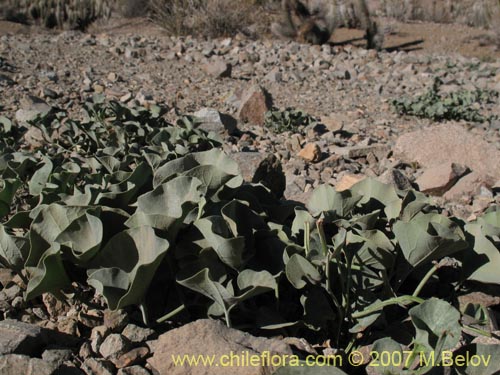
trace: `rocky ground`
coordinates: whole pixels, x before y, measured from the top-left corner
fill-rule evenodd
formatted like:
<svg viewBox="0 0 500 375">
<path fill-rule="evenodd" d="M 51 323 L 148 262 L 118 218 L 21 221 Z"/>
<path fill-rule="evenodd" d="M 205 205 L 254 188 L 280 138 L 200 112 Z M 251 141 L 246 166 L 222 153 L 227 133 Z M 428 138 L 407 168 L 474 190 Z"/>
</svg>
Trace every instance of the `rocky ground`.
<svg viewBox="0 0 500 375">
<path fill-rule="evenodd" d="M 461 121 L 437 123 L 431 120 L 399 115 L 391 104 L 394 99 L 417 96 L 426 92 L 437 77 L 442 80 L 441 92 L 479 89 L 500 92 L 500 55 L 491 47 L 479 46 L 480 31 L 461 28 L 461 37 L 452 28 L 448 35 L 465 43 L 462 51 L 453 50 L 444 35 L 440 34 L 442 49 L 427 44 L 422 50 L 408 52 L 402 47 L 379 52 L 369 51 L 352 44 L 313 46 L 278 40 L 253 40 L 244 36 L 210 41 L 164 36 L 162 32 L 144 21 L 135 21 L 130 24 L 96 27 L 89 33 L 70 31 L 60 33 L 21 27 L 5 22 L 0 28 L 0 114 L 21 123 L 48 104 L 66 110 L 73 116 L 79 116 L 81 103 L 96 93 L 132 105 L 164 105 L 171 109 L 169 115 L 173 120 L 178 113 L 195 114 L 202 119 L 202 127 L 222 133 L 225 150 L 239 160 L 246 178 L 255 180 L 258 166 L 271 160 L 269 168 L 279 171 L 279 163 L 286 177 L 285 198 L 303 201 L 319 183 L 330 183 L 341 191 L 366 176 L 374 177 L 403 189 L 413 186 L 436 197 L 436 201 L 451 214 L 466 219 L 472 218 L 500 200 L 500 98 L 475 107 L 490 120 L 482 123 Z M 22 373 L 41 374 L 150 374 L 155 367 L 163 373 L 175 373 L 173 369 L 162 369 L 162 354 L 181 337 L 191 336 L 185 345 L 195 345 L 200 332 L 219 332 L 221 327 L 205 321 L 194 327 L 192 336 L 175 330 L 158 337 L 158 332 L 138 327 L 126 313 L 103 312 L 100 306 L 64 305 L 47 295 L 39 303 L 26 305 L 22 299 L 22 282 L 5 269 L 0 269 L 0 355 L 0 374 Z M 310 124 L 279 134 L 264 126 L 266 110 L 301 109 L 313 118 Z M 405 45 L 403 26 L 393 24 L 388 32 L 390 46 Z M 262 342 L 244 344 L 257 353 L 262 350 Z M 232 331 L 218 334 L 231 336 L 226 342 L 241 342 Z M 423 35 L 442 26 L 421 26 Z M 37 142 L 37 134 L 28 132 L 26 142 Z M 62 332 L 59 337 L 39 327 L 54 328 Z M 279 340 L 280 351 L 288 352 L 288 345 Z M 419 39 L 414 30 L 409 41 Z M 226 344 L 237 351 L 237 344 Z"/>
</svg>

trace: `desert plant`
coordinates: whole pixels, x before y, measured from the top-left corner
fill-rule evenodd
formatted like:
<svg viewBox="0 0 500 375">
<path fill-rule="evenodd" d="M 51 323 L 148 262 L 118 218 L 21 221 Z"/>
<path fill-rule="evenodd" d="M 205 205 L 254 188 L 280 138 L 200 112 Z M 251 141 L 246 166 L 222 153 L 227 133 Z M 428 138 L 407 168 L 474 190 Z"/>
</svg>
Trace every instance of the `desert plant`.
<svg viewBox="0 0 500 375">
<path fill-rule="evenodd" d="M 323 44 L 329 41 L 336 27 L 343 26 L 352 26 L 361 28 L 366 31 L 367 47 L 381 49 L 383 42 L 383 36 L 379 31 L 375 22 L 371 17 L 365 0 L 339 1 L 317 0 L 302 1 L 300 0 L 282 0 L 282 18 L 281 22 L 272 24 L 271 29 L 274 34 L 281 37 L 297 39 L 300 42 L 305 42 L 315 44 Z"/>
<path fill-rule="evenodd" d="M 118 0 L 116 5 L 119 11 L 123 16 L 128 18 L 144 16 L 148 14 L 149 8 L 149 0 Z"/>
<path fill-rule="evenodd" d="M 269 128 L 276 133 L 281 133 L 286 131 L 290 131 L 294 132 L 298 131 L 298 126 L 306 126 L 314 122 L 314 118 L 305 112 L 303 111 L 290 108 L 286 108 L 285 110 L 281 111 L 276 109 L 266 112 L 265 119 L 265 126 Z"/>
<path fill-rule="evenodd" d="M 153 20 L 163 27 L 172 35 L 196 35 L 210 37 L 229 36 L 233 35 L 242 30 L 251 23 L 256 8 L 252 8 L 252 3 L 248 1 L 240 1 L 236 2 L 229 0 L 150 0 L 150 7 Z"/>
<path fill-rule="evenodd" d="M 84 29 L 91 23 L 100 18 L 107 18 L 110 16 L 114 0 L 27 0 L 23 1 L 13 0 L 7 0 L 2 4 L 4 16 L 13 20 L 32 21 L 38 23 L 46 27 L 52 28 L 56 27 L 61 28 L 80 29 Z"/>
<path fill-rule="evenodd" d="M 221 150 L 214 136 L 197 129 L 191 117 L 181 118 L 175 126 L 164 121 L 162 108 L 129 108 L 117 102 L 104 103 L 100 97 L 85 106 L 86 119 L 77 122 L 61 111 L 33 120 L 30 125 L 39 128 L 45 140 L 34 152 L 25 151 L 21 130 L 5 118 L 0 118 L 0 264 L 17 272 L 27 282 L 26 299 L 49 292 L 64 298 L 60 291 L 73 289 L 75 283 L 91 285 L 104 298 L 111 310 L 139 304 L 146 318 L 155 318 L 157 322 L 208 317 L 223 319 L 227 325 L 322 340 L 330 338 L 333 346 L 347 354 L 360 345 L 374 343 L 374 353 L 407 345 L 413 357 L 451 350 L 461 341 L 481 350 L 465 332 L 483 333 L 490 320 L 477 306 L 468 306 L 460 312 L 453 304 L 456 297 L 468 289 L 468 281 L 500 285 L 498 239 L 500 232 L 500 209 L 493 207 L 472 223 L 444 216 L 423 194 L 413 191 L 401 191 L 372 179 L 363 180 L 343 193 L 326 184 L 314 189 L 307 206 L 279 200 L 261 184 L 244 184 L 237 164 Z M 406 340 L 375 340 L 392 334 L 395 326 Z M 433 364 L 420 363 L 420 375 L 429 372 Z"/>
<path fill-rule="evenodd" d="M 396 110 L 401 115 L 410 115 L 419 117 L 432 119 L 436 121 L 449 120 L 463 120 L 477 122 L 483 122 L 489 120 L 474 105 L 480 103 L 493 103 L 498 97 L 498 92 L 478 89 L 474 91 L 461 91 L 455 92 L 445 95 L 441 94 L 439 90 L 442 83 L 440 79 L 436 78 L 433 83 L 432 87 L 424 94 L 414 98 L 400 98 L 394 99 L 392 103 Z"/>
</svg>

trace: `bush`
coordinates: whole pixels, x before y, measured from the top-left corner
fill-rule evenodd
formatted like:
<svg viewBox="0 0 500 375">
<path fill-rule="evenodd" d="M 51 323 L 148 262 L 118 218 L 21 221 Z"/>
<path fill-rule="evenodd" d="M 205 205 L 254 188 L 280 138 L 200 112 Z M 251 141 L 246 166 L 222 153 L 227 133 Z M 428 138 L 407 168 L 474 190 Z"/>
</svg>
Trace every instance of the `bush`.
<svg viewBox="0 0 500 375">
<path fill-rule="evenodd" d="M 118 10 L 120 14 L 127 18 L 138 17 L 147 15 L 149 0 L 120 0 L 118 4 Z"/>
<path fill-rule="evenodd" d="M 246 1 L 218 0 L 150 0 L 150 7 L 153 20 L 162 26 L 170 33 L 174 35 L 202 35 L 210 37 L 228 36 L 233 35 L 242 30 L 251 23 L 254 15 L 256 8 L 252 8 L 252 2 Z"/>
</svg>

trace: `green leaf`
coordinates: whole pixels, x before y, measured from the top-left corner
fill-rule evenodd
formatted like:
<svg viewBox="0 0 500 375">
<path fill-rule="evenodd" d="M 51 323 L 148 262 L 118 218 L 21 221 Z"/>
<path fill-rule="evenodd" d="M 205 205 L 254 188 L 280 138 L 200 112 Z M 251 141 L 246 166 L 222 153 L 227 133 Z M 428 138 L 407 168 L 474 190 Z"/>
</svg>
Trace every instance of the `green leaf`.
<svg viewBox="0 0 500 375">
<path fill-rule="evenodd" d="M 473 236 L 473 249 L 464 253 L 463 272 L 469 280 L 473 280 L 485 283 L 489 283 L 500 284 L 500 274 L 498 271 L 500 267 L 500 251 L 496 244 L 486 236 L 487 230 L 481 225 L 476 222 L 466 224 L 466 231 Z M 492 230 L 490 227 L 489 229 L 490 233 Z"/>
<path fill-rule="evenodd" d="M 357 183 L 350 189 L 352 193 L 362 196 L 362 198 L 359 202 L 359 204 L 364 205 L 368 204 L 372 198 L 373 199 L 381 203 L 384 207 L 384 211 L 388 219 L 391 220 L 397 218 L 400 213 L 402 205 L 402 201 L 397 194 L 394 187 L 391 185 L 384 184 L 372 178 L 366 178 Z"/>
<path fill-rule="evenodd" d="M 29 187 L 29 191 L 30 195 L 36 196 L 41 194 L 46 185 L 53 170 L 53 164 L 49 159 L 45 158 L 43 166 L 36 170 L 36 171 L 31 178 L 28 185 Z"/>
<path fill-rule="evenodd" d="M 442 350 L 449 350 L 454 348 L 460 340 L 461 336 L 460 313 L 450 304 L 442 300 L 435 298 L 431 298 L 419 305 L 414 307 L 409 310 L 409 315 L 416 330 L 415 343 L 423 346 L 429 350 L 437 349 L 437 344 L 440 339 L 444 340 L 444 344 Z"/>
<path fill-rule="evenodd" d="M 248 299 L 253 297 L 273 290 L 276 291 L 278 287 L 277 283 L 274 277 L 267 271 L 262 271 L 258 272 L 250 269 L 246 269 L 239 273 L 237 280 L 237 285 L 241 292 L 236 298 L 237 302 L 241 302 Z"/>
<path fill-rule="evenodd" d="M 220 306 L 223 310 L 227 312 L 234 296 L 233 294 L 229 292 L 226 288 L 219 283 L 211 280 L 208 268 L 205 268 L 194 275 L 188 278 L 181 280 L 176 280 L 179 284 L 199 293 L 209 298 Z"/>
<path fill-rule="evenodd" d="M 325 184 L 317 187 L 313 192 L 308 202 L 307 206 L 313 216 L 317 217 L 321 212 L 328 212 L 336 217 L 343 217 L 347 216 L 362 198 L 361 196 L 348 190 L 342 192 L 338 192 L 330 185 Z"/>
<path fill-rule="evenodd" d="M 307 284 L 307 282 L 314 284 L 316 284 L 320 282 L 322 278 L 316 268 L 305 258 L 298 254 L 293 254 L 290 258 L 286 264 L 286 276 L 289 281 L 296 289 L 300 289 L 304 288 Z"/>
<path fill-rule="evenodd" d="M 407 261 L 414 267 L 452 254 L 465 249 L 468 247 L 464 234 L 458 225 L 454 222 L 442 215 L 429 213 L 431 214 L 420 214 L 407 222 L 399 221 L 394 224 L 393 231 L 401 249 Z"/>
<path fill-rule="evenodd" d="M 396 375 L 400 374 L 402 366 L 395 365 L 398 363 L 404 364 L 406 359 L 406 355 L 403 355 L 403 351 L 400 344 L 392 339 L 388 337 L 377 340 L 373 343 L 372 351 L 378 353 L 377 358 L 379 360 L 374 360 L 368 365 L 373 369 L 376 374 L 385 375 Z"/>
<path fill-rule="evenodd" d="M 194 222 L 194 224 L 202 234 L 209 244 L 217 253 L 221 261 L 237 271 L 243 264 L 243 256 L 245 249 L 245 238 L 242 236 L 234 237 L 223 218 L 219 216 L 212 216 L 200 219 Z"/>
<path fill-rule="evenodd" d="M 77 260 L 79 262 L 87 262 L 96 254 L 100 247 L 103 237 L 103 225 L 101 221 L 98 217 L 86 213 L 75 220 L 56 237 L 55 241 L 63 245 L 69 246 L 71 248 L 72 254 Z"/>
<path fill-rule="evenodd" d="M 55 243 L 47 250 L 43 253 L 36 267 L 29 269 L 30 278 L 27 286 L 25 299 L 29 300 L 48 292 L 49 293 L 57 294 L 62 289 L 70 285 L 71 282 L 63 265 L 60 246 L 59 244 Z"/>
<path fill-rule="evenodd" d="M 348 375 L 338 368 L 340 361 L 337 362 L 337 365 L 326 366 L 320 365 L 312 366 L 304 361 L 298 361 L 297 359 L 297 364 L 293 363 L 293 366 L 284 366 L 279 368 L 273 375 Z"/>
<path fill-rule="evenodd" d="M 92 261 L 92 269 L 88 271 L 88 283 L 104 296 L 110 309 L 115 310 L 133 304 L 140 304 L 143 300 L 156 271 L 169 247 L 168 241 L 156 236 L 154 231 L 151 227 L 143 226 L 144 227 L 133 228 L 119 233 L 111 239 Z"/>
<path fill-rule="evenodd" d="M 22 186 L 22 182 L 16 178 L 11 178 L 7 179 L 0 179 L 0 184 L 1 188 L 0 193 L 0 219 L 7 215 L 10 211 L 10 206 L 15 195 L 18 189 Z"/>
<path fill-rule="evenodd" d="M 24 263 L 27 257 L 28 253 L 28 241 L 26 238 L 16 237 L 9 235 L 6 231 L 4 226 L 0 224 L 0 264 L 1 264 L 8 268 L 15 270 L 16 272 L 20 272 L 24 266 Z"/>
</svg>

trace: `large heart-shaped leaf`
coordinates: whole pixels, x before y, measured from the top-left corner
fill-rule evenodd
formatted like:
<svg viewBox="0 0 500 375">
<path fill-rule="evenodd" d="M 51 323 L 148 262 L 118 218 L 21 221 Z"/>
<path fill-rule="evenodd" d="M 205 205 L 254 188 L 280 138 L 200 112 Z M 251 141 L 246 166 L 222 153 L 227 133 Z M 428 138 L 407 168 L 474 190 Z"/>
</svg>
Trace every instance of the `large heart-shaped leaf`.
<svg viewBox="0 0 500 375">
<path fill-rule="evenodd" d="M 234 237 L 229 228 L 225 220 L 219 216 L 211 216 L 209 217 L 200 219 L 194 222 L 194 224 L 202 234 L 209 244 L 217 253 L 221 261 L 234 269 L 239 269 L 243 263 L 243 257 L 245 249 L 245 237 L 242 236 Z"/>
<path fill-rule="evenodd" d="M 293 254 L 290 258 L 286 264 L 286 274 L 287 278 L 292 285 L 297 289 L 301 289 L 305 287 L 308 282 L 314 284 L 318 284 L 321 280 L 321 276 L 317 269 L 305 258 L 298 254 Z"/>
<path fill-rule="evenodd" d="M 437 349 L 438 340 L 442 343 L 441 350 L 449 350 L 455 347 L 461 339 L 461 326 L 459 322 L 460 314 L 458 310 L 448 303 L 437 298 L 430 298 L 419 305 L 414 307 L 409 310 L 409 315 L 416 330 L 415 343 L 421 345 L 431 351 Z"/>
<path fill-rule="evenodd" d="M 0 219 L 7 215 L 10 211 L 10 206 L 13 199 L 18 189 L 22 186 L 22 182 L 16 178 L 11 178 L 7 179 L 0 179 Z"/>
<path fill-rule="evenodd" d="M 169 247 L 168 241 L 156 236 L 153 228 L 146 226 L 134 228 L 122 232 L 113 237 L 92 261 L 93 268 L 88 273 L 88 283 L 104 296 L 111 310 L 119 309 L 129 305 L 141 303 L 158 267 L 166 253 Z"/>
<path fill-rule="evenodd" d="M 87 262 L 96 254 L 100 247 L 103 239 L 103 225 L 100 219 L 97 217 L 88 213 L 85 213 L 74 221 L 58 235 L 55 241 L 63 245 L 69 246 L 72 252 L 72 256 L 76 258 L 78 262 Z"/>
<path fill-rule="evenodd" d="M 14 270 L 17 272 L 21 271 L 24 266 L 24 263 L 28 255 L 28 246 L 29 244 L 26 238 L 12 236 L 7 233 L 4 226 L 0 224 L 0 264 L 6 267 Z"/>
<path fill-rule="evenodd" d="M 408 222 L 399 221 L 394 224 L 393 230 L 400 247 L 406 259 L 412 266 L 416 267 L 420 265 L 452 254 L 465 249 L 468 247 L 464 234 L 457 224 L 444 216 L 430 213 L 431 214 L 420 214 L 416 216 Z"/>
<path fill-rule="evenodd" d="M 366 178 L 355 184 L 351 189 L 352 192 L 363 197 L 358 204 L 366 205 L 373 199 L 377 201 L 384 206 L 384 211 L 388 219 L 394 219 L 398 217 L 400 213 L 402 205 L 402 201 L 397 194 L 396 191 L 392 185 L 388 185 L 371 178 Z"/>
<path fill-rule="evenodd" d="M 308 202 L 307 206 L 313 216 L 317 216 L 322 212 L 326 212 L 336 217 L 343 217 L 347 216 L 362 198 L 361 196 L 348 190 L 340 192 L 338 192 L 330 185 L 325 184 L 317 187 L 313 192 Z"/>
<path fill-rule="evenodd" d="M 25 298 L 29 300 L 41 295 L 47 292 L 55 294 L 65 287 L 69 286 L 71 282 L 67 274 L 62 261 L 62 252 L 59 244 L 55 243 L 47 250 L 43 253 L 36 267 L 29 268 L 29 281 L 27 286 Z"/>
</svg>

